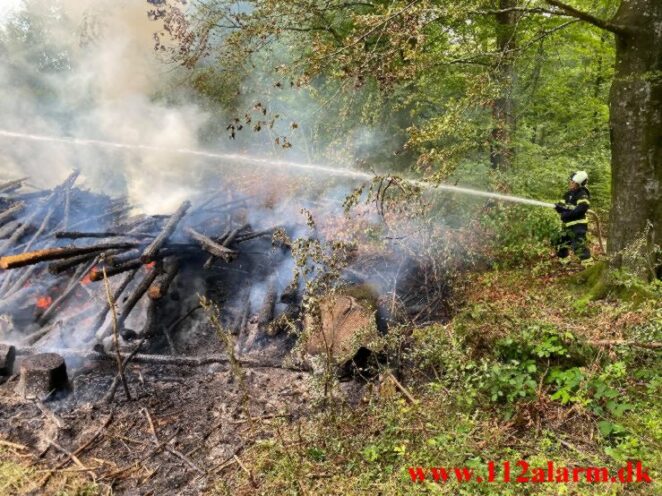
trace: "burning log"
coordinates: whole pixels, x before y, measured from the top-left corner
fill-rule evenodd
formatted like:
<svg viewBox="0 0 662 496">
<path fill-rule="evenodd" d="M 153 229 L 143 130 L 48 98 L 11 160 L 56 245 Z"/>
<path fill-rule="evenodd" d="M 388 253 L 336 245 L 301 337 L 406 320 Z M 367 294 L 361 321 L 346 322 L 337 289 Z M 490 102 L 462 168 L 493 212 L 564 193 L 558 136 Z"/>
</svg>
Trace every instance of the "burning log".
<svg viewBox="0 0 662 496">
<path fill-rule="evenodd" d="M 44 353 L 27 357 L 22 362 L 20 368 L 20 379 L 16 390 L 21 396 L 41 399 L 55 392 L 68 390 L 69 386 L 66 365 L 63 357 L 54 353 Z"/>
<path fill-rule="evenodd" d="M 168 220 L 160 233 L 143 252 L 140 260 L 144 263 L 148 263 L 152 261 L 158 251 L 165 243 L 176 229 L 178 223 L 184 216 L 192 204 L 188 201 L 184 201 L 177 210 Z"/>
<path fill-rule="evenodd" d="M 49 273 L 56 275 L 60 274 L 80 264 L 91 260 L 97 256 L 97 252 L 88 253 L 80 255 L 59 261 L 49 264 L 48 269 Z"/>
<path fill-rule="evenodd" d="M 15 347 L 11 345 L 0 344 L 0 376 L 11 376 L 13 372 L 13 369 L 15 357 Z"/>
<path fill-rule="evenodd" d="M 25 207 L 25 202 L 16 202 L 10 207 L 3 211 L 0 215 L 0 225 L 2 225 L 10 219 L 16 214 L 20 213 Z"/>
<path fill-rule="evenodd" d="M 142 263 L 139 259 L 134 259 L 118 265 L 111 267 L 105 268 L 105 277 L 109 278 L 122 273 L 132 270 L 137 269 L 144 265 Z M 104 271 L 94 271 L 90 276 L 90 280 L 94 282 L 104 280 Z"/>
<path fill-rule="evenodd" d="M 164 272 L 158 275 L 155 280 L 150 286 L 148 290 L 148 295 L 150 299 L 155 300 L 161 299 L 166 294 L 171 283 L 177 275 L 179 268 L 179 266 L 176 259 L 169 259 L 164 262 Z"/>
<path fill-rule="evenodd" d="M 236 254 L 237 252 L 227 248 L 221 244 L 217 243 L 210 238 L 198 232 L 191 228 L 188 228 L 187 231 L 191 238 L 198 242 L 202 248 L 213 255 L 227 260 L 229 256 Z"/>
<path fill-rule="evenodd" d="M 86 266 L 82 267 L 76 272 L 72 278 L 72 282 L 69 285 L 48 307 L 38 320 L 38 321 L 42 326 L 49 320 L 52 315 L 59 307 L 73 292 L 98 262 L 98 256 L 91 263 Z"/>
<path fill-rule="evenodd" d="M 43 249 L 21 254 L 0 257 L 0 269 L 7 270 L 47 261 L 69 258 L 85 254 L 97 252 L 112 249 L 132 248 L 140 244 L 136 242 L 118 242 L 116 243 L 104 243 L 83 247 L 63 247 Z"/>
<path fill-rule="evenodd" d="M 22 187 L 23 182 L 30 178 L 25 177 L 19 179 L 6 182 L 0 185 L 0 193 L 4 194 L 12 192 Z"/>
</svg>

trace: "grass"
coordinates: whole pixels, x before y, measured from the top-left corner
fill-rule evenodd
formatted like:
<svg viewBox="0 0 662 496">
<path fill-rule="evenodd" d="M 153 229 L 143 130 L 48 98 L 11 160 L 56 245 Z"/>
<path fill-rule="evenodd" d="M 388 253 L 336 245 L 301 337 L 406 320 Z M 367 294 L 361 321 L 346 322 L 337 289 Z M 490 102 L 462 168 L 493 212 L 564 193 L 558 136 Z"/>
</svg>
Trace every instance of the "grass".
<svg viewBox="0 0 662 496">
<path fill-rule="evenodd" d="M 91 496 L 101 494 L 98 487 L 79 474 L 62 472 L 56 473 L 45 488 L 40 486 L 44 473 L 32 468 L 27 462 L 25 458 L 14 451 L 0 447 L 0 495 L 20 495 L 27 494 L 38 495 L 77 496 Z"/>
</svg>

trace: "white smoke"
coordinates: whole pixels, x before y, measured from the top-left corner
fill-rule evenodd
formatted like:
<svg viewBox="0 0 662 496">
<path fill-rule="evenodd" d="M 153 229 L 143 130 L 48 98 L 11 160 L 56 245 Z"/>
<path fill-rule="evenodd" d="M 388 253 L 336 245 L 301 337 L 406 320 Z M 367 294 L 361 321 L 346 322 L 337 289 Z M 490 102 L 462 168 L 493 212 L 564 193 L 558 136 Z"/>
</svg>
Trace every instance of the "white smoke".
<svg viewBox="0 0 662 496">
<path fill-rule="evenodd" d="M 58 136 L 77 136 L 156 146 L 195 148 L 198 144 L 198 135 L 209 119 L 209 114 L 193 104 L 185 103 L 186 95 L 179 94 L 175 84 L 181 75 L 178 68 L 162 63 L 153 49 L 153 33 L 157 26 L 147 18 L 148 3 L 134 0 L 26 0 L 19 5 L 3 12 L 0 44 L 0 118 L 4 128 L 19 132 L 34 132 Z M 0 175 L 5 177 L 30 176 L 35 186 L 49 187 L 63 179 L 75 167 L 83 172 L 80 182 L 93 189 L 102 188 L 115 195 L 127 194 L 131 202 L 148 212 L 172 211 L 194 188 L 198 179 L 191 171 L 190 161 L 169 154 L 143 150 L 136 152 L 2 139 L 0 143 Z M 169 95 L 170 101 L 158 97 L 162 94 Z"/>
</svg>

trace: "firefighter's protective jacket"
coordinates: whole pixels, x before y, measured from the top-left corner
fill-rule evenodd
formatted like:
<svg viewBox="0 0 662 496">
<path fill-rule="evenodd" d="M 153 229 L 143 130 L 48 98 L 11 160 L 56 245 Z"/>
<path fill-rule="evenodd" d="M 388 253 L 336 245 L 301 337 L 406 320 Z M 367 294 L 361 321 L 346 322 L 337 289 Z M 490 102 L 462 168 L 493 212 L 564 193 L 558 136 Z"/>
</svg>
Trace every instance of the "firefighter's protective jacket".
<svg viewBox="0 0 662 496">
<path fill-rule="evenodd" d="M 588 221 L 586 217 L 586 213 L 590 207 L 590 191 L 585 187 L 580 187 L 580 188 L 566 192 L 564 196 L 564 204 L 568 208 L 560 213 L 561 220 L 563 223 L 564 227 L 571 227 L 577 225 L 587 225 Z"/>
</svg>

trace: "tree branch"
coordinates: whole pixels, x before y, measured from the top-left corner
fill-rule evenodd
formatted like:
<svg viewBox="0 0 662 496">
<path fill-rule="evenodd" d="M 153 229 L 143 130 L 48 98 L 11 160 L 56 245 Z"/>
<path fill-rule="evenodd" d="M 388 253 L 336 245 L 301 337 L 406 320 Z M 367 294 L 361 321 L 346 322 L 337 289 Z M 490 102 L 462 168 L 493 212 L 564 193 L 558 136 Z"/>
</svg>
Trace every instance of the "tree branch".
<svg viewBox="0 0 662 496">
<path fill-rule="evenodd" d="M 561 10 L 559 13 L 549 12 L 556 15 L 560 14 L 569 16 L 584 21 L 604 30 L 606 30 L 616 34 L 624 34 L 628 33 L 628 29 L 623 26 L 615 24 L 597 17 L 591 14 L 579 10 L 558 0 L 544 0 L 549 4 Z"/>
</svg>

